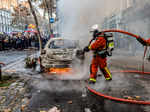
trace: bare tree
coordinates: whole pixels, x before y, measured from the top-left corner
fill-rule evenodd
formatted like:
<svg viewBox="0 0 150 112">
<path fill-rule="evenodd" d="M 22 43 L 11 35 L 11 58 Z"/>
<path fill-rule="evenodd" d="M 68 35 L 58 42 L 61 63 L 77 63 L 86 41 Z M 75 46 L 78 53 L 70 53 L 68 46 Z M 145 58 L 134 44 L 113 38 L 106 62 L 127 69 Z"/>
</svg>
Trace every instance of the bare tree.
<svg viewBox="0 0 150 112">
<path fill-rule="evenodd" d="M 48 18 L 49 22 L 49 30 L 51 35 L 52 33 L 52 26 L 50 22 L 50 18 L 52 17 L 53 7 L 53 0 L 43 0 L 41 4 L 38 6 L 44 10 L 44 12 L 47 12 L 48 13 L 48 17 L 49 19 Z"/>
<path fill-rule="evenodd" d="M 42 50 L 42 42 L 41 37 L 42 39 L 41 34 L 39 28 L 38 20 L 36 14 L 32 5 L 32 4 L 31 0 L 28 0 L 28 1 L 30 8 L 32 14 L 34 18 L 37 31 L 38 31 L 38 36 L 40 48 L 40 54 Z"/>
<path fill-rule="evenodd" d="M 28 24 L 28 19 L 26 19 L 30 16 L 31 16 L 30 12 L 27 7 L 26 7 L 21 4 L 19 4 L 19 5 L 13 8 L 14 13 L 12 13 L 13 18 L 12 22 L 12 26 L 13 25 L 17 24 L 16 25 L 19 23 L 17 22 L 24 23 Z"/>
<path fill-rule="evenodd" d="M 41 4 L 40 3 L 39 7 L 44 10 L 44 16 L 46 12 L 48 13 L 48 17 L 50 20 L 50 13 L 49 6 L 47 0 L 43 0 Z M 51 30 L 51 24 L 49 20 L 49 33 L 52 33 L 50 32 Z"/>
</svg>

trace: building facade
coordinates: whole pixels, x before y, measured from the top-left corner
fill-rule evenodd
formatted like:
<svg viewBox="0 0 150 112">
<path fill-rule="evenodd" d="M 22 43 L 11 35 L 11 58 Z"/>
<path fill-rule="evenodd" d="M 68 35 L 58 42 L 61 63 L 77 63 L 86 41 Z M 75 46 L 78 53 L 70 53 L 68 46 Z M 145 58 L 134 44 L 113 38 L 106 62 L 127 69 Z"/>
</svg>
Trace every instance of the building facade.
<svg viewBox="0 0 150 112">
<path fill-rule="evenodd" d="M 0 13 L 0 32 L 7 32 L 7 33 L 12 31 L 13 29 L 11 25 L 12 17 L 10 12 L 5 10 L 2 10 L 1 8 Z"/>
<path fill-rule="evenodd" d="M 143 36 L 146 40 L 149 36 L 150 38 L 150 12 L 149 14 L 150 7 L 150 3 L 147 2 L 149 1 L 134 0 L 130 0 L 130 5 L 123 10 L 120 11 L 120 13 L 114 14 L 104 19 L 103 24 L 102 22 L 103 29 L 118 29 L 127 31 L 141 36 L 142 38 Z M 142 52 L 143 48 L 144 47 L 139 44 L 139 43 L 129 36 L 123 35 L 121 35 L 117 33 L 114 37 L 115 37 L 116 43 L 117 44 L 116 47 L 119 48 L 123 48 L 127 50 L 129 50 L 135 52 L 139 50 L 139 51 L 141 50 Z M 129 3 L 129 0 L 128 1 Z"/>
<path fill-rule="evenodd" d="M 0 9 L 0 32 L 3 32 L 8 33 L 14 31 L 22 32 L 24 29 L 25 24 L 21 23 L 22 24 L 18 23 L 18 25 L 12 25 L 12 22 L 13 18 L 11 12 L 5 9 Z"/>
<path fill-rule="evenodd" d="M 9 10 L 13 7 L 16 7 L 18 4 L 18 0 L 0 0 L 0 9 L 4 9 Z"/>
</svg>

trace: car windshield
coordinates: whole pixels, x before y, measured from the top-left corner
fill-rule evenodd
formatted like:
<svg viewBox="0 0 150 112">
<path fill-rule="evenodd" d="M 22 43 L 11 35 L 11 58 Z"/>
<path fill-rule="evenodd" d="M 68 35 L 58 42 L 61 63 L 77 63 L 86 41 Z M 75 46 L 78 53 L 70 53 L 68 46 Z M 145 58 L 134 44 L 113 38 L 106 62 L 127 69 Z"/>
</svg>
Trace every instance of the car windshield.
<svg viewBox="0 0 150 112">
<path fill-rule="evenodd" d="M 71 48 L 69 49 L 73 48 L 76 48 L 76 44 L 75 41 L 71 40 L 64 39 L 62 40 L 55 40 L 51 42 L 50 41 L 49 48 L 54 49 L 58 49 Z"/>
</svg>

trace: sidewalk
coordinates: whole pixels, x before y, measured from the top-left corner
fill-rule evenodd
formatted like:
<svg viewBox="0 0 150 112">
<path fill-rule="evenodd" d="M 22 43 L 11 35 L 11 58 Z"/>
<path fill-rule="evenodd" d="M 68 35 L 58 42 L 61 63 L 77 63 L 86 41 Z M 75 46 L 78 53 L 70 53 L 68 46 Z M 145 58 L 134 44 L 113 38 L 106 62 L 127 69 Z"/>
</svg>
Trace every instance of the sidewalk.
<svg viewBox="0 0 150 112">
<path fill-rule="evenodd" d="M 130 50 L 120 49 L 115 49 L 113 52 L 114 55 L 122 55 L 127 56 L 125 55 L 130 56 L 130 55 L 133 56 L 143 56 L 144 54 L 144 50 L 142 51 L 135 51 L 135 52 Z"/>
<path fill-rule="evenodd" d="M 133 70 L 131 69 L 136 70 L 142 70 L 143 62 L 143 57 L 144 53 L 143 52 L 145 51 L 141 52 L 136 52 L 135 55 L 130 51 L 121 50 L 117 50 L 113 52 L 113 56 L 109 58 L 109 65 L 115 67 L 117 67 L 121 69 L 128 69 Z M 145 71 L 150 71 L 149 65 L 150 67 L 150 63 L 146 58 L 145 56 L 144 63 L 144 67 Z"/>
</svg>

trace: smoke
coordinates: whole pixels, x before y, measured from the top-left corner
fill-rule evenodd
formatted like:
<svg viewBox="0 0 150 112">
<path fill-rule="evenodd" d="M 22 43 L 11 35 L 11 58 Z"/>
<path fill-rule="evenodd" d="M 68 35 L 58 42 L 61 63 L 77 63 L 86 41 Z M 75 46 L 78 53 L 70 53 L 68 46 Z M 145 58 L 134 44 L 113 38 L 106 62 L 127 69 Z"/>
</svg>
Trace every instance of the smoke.
<svg viewBox="0 0 150 112">
<path fill-rule="evenodd" d="M 124 9 L 122 8 L 127 6 L 127 4 L 121 4 L 121 0 L 59 0 L 58 3 L 58 7 L 59 27 L 59 33 L 61 33 L 63 38 L 67 38 L 75 40 L 80 40 L 81 42 L 82 47 L 84 47 L 89 41 L 92 38 L 90 33 L 89 32 L 93 24 L 99 24 L 100 26 L 99 30 L 100 29 L 102 28 L 101 24 L 104 20 L 105 17 L 109 17 L 113 12 L 117 13 Z M 139 33 L 139 35 L 144 36 L 148 35 L 149 24 L 148 23 L 148 19 L 144 19 L 144 22 L 140 16 L 142 15 L 137 15 L 141 13 L 137 13 L 135 17 L 133 12 L 137 12 L 139 8 L 144 7 L 142 6 L 144 5 L 140 6 L 140 3 L 135 4 L 138 8 L 133 11 L 128 9 L 127 13 L 129 13 L 131 13 L 129 17 L 128 14 L 124 17 L 126 22 L 126 23 L 123 24 L 126 26 L 127 30 L 137 34 Z M 62 79 L 80 79 L 85 76 L 89 76 L 89 61 L 91 61 L 90 56 L 89 56 L 85 62 L 86 62 L 84 71 L 79 65 L 79 73 L 75 74 L 76 75 L 61 76 Z M 57 85 L 58 89 L 64 90 L 65 88 L 60 88 L 65 84 L 56 82 L 54 86 Z M 48 82 L 41 82 L 44 83 L 40 85 L 48 85 Z M 48 89 L 54 90 L 53 86 L 50 86 Z M 120 79 L 116 77 L 116 78 L 113 79 L 117 81 Z M 117 82 L 116 86 L 117 85 L 118 85 L 123 82 Z M 125 81 L 124 77 L 121 77 L 122 80 Z M 41 88 L 45 88 L 45 86 L 41 87 L 37 86 Z M 129 18 L 133 21 L 129 21 L 128 19 Z M 104 84 L 104 77 L 102 83 Z M 135 47 L 131 49 L 135 50 Z M 70 87 L 71 87 L 75 85 L 70 85 Z M 77 89 L 78 91 L 78 87 L 74 87 Z M 144 1 L 142 1 L 142 5 L 143 2 L 147 3 Z M 123 44 L 121 45 L 128 46 L 124 44 Z"/>
<path fill-rule="evenodd" d="M 59 80 L 57 79 L 62 80 L 75 80 L 73 81 L 87 80 L 89 77 L 90 71 L 89 67 L 90 69 L 90 64 L 86 64 L 91 62 L 88 62 L 91 60 L 84 60 L 85 63 L 84 64 L 80 64 L 80 60 L 79 59 L 75 59 L 78 61 L 73 61 L 72 65 L 71 63 L 72 68 L 71 66 L 71 71 L 67 73 L 63 74 L 49 75 L 45 76 L 49 79 L 55 79 Z"/>
<path fill-rule="evenodd" d="M 101 24 L 104 20 L 106 16 L 107 17 L 111 20 L 110 15 L 113 14 L 120 14 L 118 13 L 122 11 L 122 18 L 123 18 L 120 23 L 124 25 L 119 28 L 133 33 L 134 33 L 143 37 L 148 38 L 150 34 L 149 29 L 150 31 L 150 25 L 149 18 L 148 13 L 149 15 L 149 0 L 143 0 L 145 1 L 137 0 L 88 0 L 59 0 L 58 3 L 58 7 L 59 27 L 59 32 L 63 35 L 61 36 L 65 38 L 76 39 L 80 40 L 82 46 L 83 46 L 87 45 L 92 36 L 89 32 L 91 28 L 91 26 L 95 24 L 99 24 L 100 28 L 98 29 L 102 28 Z M 131 44 L 133 43 L 133 46 L 131 45 L 129 49 L 133 49 L 137 47 L 141 50 L 143 50 L 140 45 L 136 42 L 130 42 Z M 126 43 L 124 39 L 120 40 Z M 127 41 L 129 40 L 128 38 Z"/>
<path fill-rule="evenodd" d="M 124 12 L 122 12 L 123 15 L 122 20 L 123 18 L 122 22 L 128 31 L 129 31 L 138 35 L 138 34 L 144 37 L 146 37 L 150 35 L 149 28 L 150 30 L 149 14 L 148 9 L 150 9 L 150 4 L 149 0 L 143 0 L 145 1 L 138 0 L 134 0 L 134 2 L 132 2 L 131 6 L 128 10 L 127 8 Z"/>
<path fill-rule="evenodd" d="M 33 81 L 32 86 L 39 90 L 52 91 L 62 92 L 65 91 L 82 91 L 85 85 L 84 85 L 78 81 L 64 80 L 65 81 L 59 80 L 39 80 L 38 83 L 34 82 Z"/>
<path fill-rule="evenodd" d="M 89 33 L 89 31 L 92 25 L 97 24 L 101 25 L 100 24 L 103 20 L 105 16 L 111 14 L 112 11 L 116 11 L 120 9 L 120 0 L 116 0 L 112 1 L 108 0 L 60 0 L 58 3 L 59 18 L 61 22 L 60 23 L 60 32 L 64 38 L 78 39 L 81 41 L 86 45 L 91 36 Z"/>
<path fill-rule="evenodd" d="M 134 5 L 133 3 L 133 7 L 132 7 L 125 12 L 123 12 L 123 19 L 122 23 L 124 24 L 126 30 L 130 32 L 140 36 L 146 39 L 148 39 L 150 36 L 150 26 L 149 15 L 148 11 L 150 8 L 150 4 L 148 0 L 141 1 L 139 0 L 135 0 Z M 133 52 L 133 54 L 139 55 L 143 55 L 143 51 L 144 51 L 143 47 L 140 43 L 135 40 L 132 40 L 128 42 L 130 43 L 129 46 L 130 46 L 129 50 Z M 127 42 L 129 40 L 128 38 Z M 134 7 L 135 6 L 137 7 Z"/>
<path fill-rule="evenodd" d="M 62 37 L 73 39 L 78 39 L 82 41 L 82 45 L 86 45 L 87 44 L 89 39 L 90 39 L 89 30 L 91 26 L 92 25 L 96 23 L 101 24 L 105 16 L 106 16 L 112 13 L 111 12 L 119 10 L 120 6 L 119 0 L 89 0 L 63 0 L 59 1 L 59 5 L 60 3 L 59 10 L 60 10 L 62 15 L 60 16 L 62 20 L 60 25 L 62 25 L 61 27 Z M 141 96 L 141 90 L 145 92 L 144 85 L 142 89 L 140 86 L 142 84 L 138 82 L 135 77 L 131 77 L 134 75 L 128 74 L 129 75 L 122 73 L 112 73 L 112 76 L 113 80 L 109 82 L 105 81 L 104 76 L 99 77 L 97 78 L 97 82 L 94 86 L 94 89 L 111 96 L 118 97 L 131 96 L 137 95 Z M 56 81 L 41 81 L 36 84 L 32 84 L 35 86 L 40 90 L 53 91 L 60 91 L 60 92 L 69 90 L 82 91 L 83 91 L 83 89 L 85 85 L 83 83 L 81 88 L 81 83 L 77 82 L 69 82 L 54 80 Z M 59 78 L 64 79 L 81 79 L 86 76 L 89 77 L 89 61 L 91 61 L 89 57 L 93 56 L 89 56 L 85 62 L 86 62 L 84 67 L 83 69 L 80 65 L 78 68 L 78 72 L 75 74 L 71 74 L 64 76 L 58 76 Z M 130 28 L 130 31 L 135 32 L 141 32 L 141 34 L 143 30 L 147 31 L 147 27 L 146 23 L 135 20 L 136 21 L 127 24 L 128 28 Z M 132 63 L 133 61 L 135 66 L 136 64 L 137 66 L 136 60 L 128 60 L 128 56 L 120 59 L 121 60 L 126 60 L 126 63 L 119 61 L 118 62 L 120 65 L 121 70 L 123 66 L 128 67 L 128 61 Z M 120 70 L 120 69 L 116 67 L 112 69 L 115 70 Z M 108 104 L 108 109 L 110 110 L 109 106 L 110 104 L 105 101 L 106 104 Z M 113 66 L 114 62 L 112 65 L 110 61 L 110 66 Z M 116 60 L 118 60 L 118 58 L 116 55 Z M 114 107 L 111 109 L 115 109 Z"/>
<path fill-rule="evenodd" d="M 112 0 L 114 1 L 106 0 L 59 0 L 57 4 L 58 4 L 58 9 L 59 27 L 59 34 L 60 32 L 63 38 L 67 38 L 75 40 L 79 40 L 82 48 L 87 45 L 92 36 L 89 32 L 91 30 L 91 26 L 95 24 L 99 24 L 100 28 L 99 26 L 100 30 L 102 28 L 101 24 L 106 16 L 107 16 L 114 12 L 119 12 L 121 7 L 121 3 L 120 0 Z M 85 61 L 84 67 L 83 68 L 81 64 L 77 67 L 77 71 L 75 75 L 71 75 L 59 76 L 59 78 L 64 79 L 73 79 L 73 80 L 86 78 L 89 77 L 90 71 L 90 64 L 92 56 L 93 55 L 88 55 L 88 57 L 86 53 L 87 58 Z"/>
</svg>

